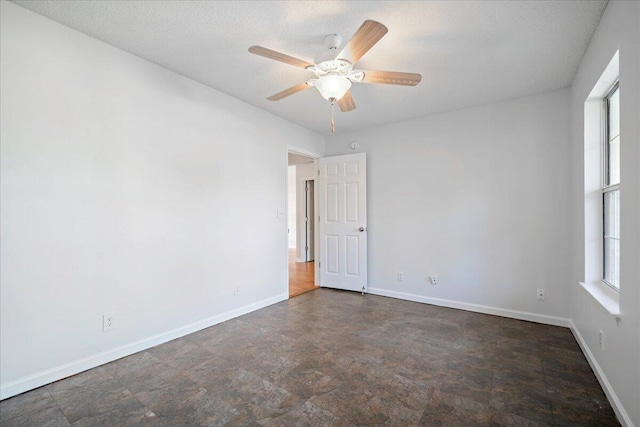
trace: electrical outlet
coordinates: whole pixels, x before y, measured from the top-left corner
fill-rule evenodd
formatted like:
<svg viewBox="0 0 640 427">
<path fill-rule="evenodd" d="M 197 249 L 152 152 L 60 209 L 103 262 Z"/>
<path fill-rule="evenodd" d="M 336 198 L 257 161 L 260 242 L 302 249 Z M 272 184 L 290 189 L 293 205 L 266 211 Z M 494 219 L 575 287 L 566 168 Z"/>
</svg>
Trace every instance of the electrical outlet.
<svg viewBox="0 0 640 427">
<path fill-rule="evenodd" d="M 545 290 L 543 289 L 537 289 L 537 300 L 543 301 L 546 299 Z"/>
<path fill-rule="evenodd" d="M 240 286 L 239 284 L 235 284 L 234 287 L 234 295 L 239 295 L 240 293 Z"/>
<path fill-rule="evenodd" d="M 599 330 L 599 346 L 601 350 L 604 350 L 604 334 L 602 330 Z"/>
<path fill-rule="evenodd" d="M 103 332 L 106 332 L 114 328 L 115 324 L 115 313 L 111 312 L 112 313 L 107 313 L 103 314 Z"/>
<path fill-rule="evenodd" d="M 438 277 L 436 275 L 432 275 L 431 277 L 430 275 L 430 280 L 432 285 L 438 285 Z"/>
<path fill-rule="evenodd" d="M 397 280 L 399 281 L 403 281 L 404 279 L 404 273 L 402 272 L 398 272 L 397 275 Z"/>
</svg>

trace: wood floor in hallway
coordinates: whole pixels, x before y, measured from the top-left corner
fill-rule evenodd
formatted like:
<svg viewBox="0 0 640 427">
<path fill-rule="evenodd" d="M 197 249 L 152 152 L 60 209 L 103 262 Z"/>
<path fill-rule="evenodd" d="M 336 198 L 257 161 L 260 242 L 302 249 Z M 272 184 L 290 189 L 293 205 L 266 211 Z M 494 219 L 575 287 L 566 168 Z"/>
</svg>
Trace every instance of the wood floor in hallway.
<svg viewBox="0 0 640 427">
<path fill-rule="evenodd" d="M 289 297 L 294 297 L 313 290 L 318 289 L 318 287 L 314 285 L 314 263 L 310 262 L 300 263 L 296 262 L 296 249 L 289 249 L 288 257 L 289 263 Z"/>
</svg>

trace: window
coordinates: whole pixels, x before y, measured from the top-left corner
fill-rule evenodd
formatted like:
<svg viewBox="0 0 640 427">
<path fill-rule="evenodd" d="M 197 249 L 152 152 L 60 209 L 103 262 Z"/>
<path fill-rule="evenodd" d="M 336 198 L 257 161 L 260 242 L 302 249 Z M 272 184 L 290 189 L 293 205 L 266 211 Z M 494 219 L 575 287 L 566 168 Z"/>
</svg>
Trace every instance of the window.
<svg viewBox="0 0 640 427">
<path fill-rule="evenodd" d="M 620 306 L 621 290 L 620 277 L 620 205 L 621 166 L 620 117 L 619 64 L 619 51 L 616 51 L 584 102 L 584 243 L 584 281 L 580 282 L 581 288 L 589 295 L 619 323 L 621 317 Z"/>
<path fill-rule="evenodd" d="M 620 90 L 617 81 L 603 99 L 603 155 L 602 194 L 603 218 L 603 281 L 617 290 L 620 288 L 620 126 L 619 103 Z"/>
</svg>

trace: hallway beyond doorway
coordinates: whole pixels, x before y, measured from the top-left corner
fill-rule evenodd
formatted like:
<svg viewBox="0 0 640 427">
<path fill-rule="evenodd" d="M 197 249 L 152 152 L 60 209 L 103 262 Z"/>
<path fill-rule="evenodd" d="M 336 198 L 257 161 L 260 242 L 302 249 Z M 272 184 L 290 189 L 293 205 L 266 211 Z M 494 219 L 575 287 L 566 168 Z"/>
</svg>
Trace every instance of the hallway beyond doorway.
<svg viewBox="0 0 640 427">
<path fill-rule="evenodd" d="M 319 288 L 320 287 L 314 285 L 314 262 L 306 262 L 300 263 L 296 262 L 296 249 L 289 249 L 288 253 L 289 279 L 289 297 L 294 297 Z"/>
</svg>

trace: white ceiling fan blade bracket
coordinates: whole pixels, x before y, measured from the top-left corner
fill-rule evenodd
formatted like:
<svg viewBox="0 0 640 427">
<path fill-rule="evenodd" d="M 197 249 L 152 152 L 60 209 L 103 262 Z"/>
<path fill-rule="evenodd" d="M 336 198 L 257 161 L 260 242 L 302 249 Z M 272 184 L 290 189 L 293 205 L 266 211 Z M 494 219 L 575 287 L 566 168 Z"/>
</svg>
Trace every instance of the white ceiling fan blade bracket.
<svg viewBox="0 0 640 427">
<path fill-rule="evenodd" d="M 346 77 L 350 80 L 355 83 L 357 83 L 361 82 L 364 78 L 364 73 L 363 71 L 355 70 L 357 71 L 353 71 Z"/>
<path fill-rule="evenodd" d="M 318 66 L 314 65 L 306 68 L 307 70 L 312 72 L 318 77 L 322 76 L 322 75 L 326 74 L 325 72 L 318 68 Z"/>
<path fill-rule="evenodd" d="M 319 80 L 317 79 L 311 79 L 307 81 L 306 84 L 310 86 L 314 87 L 316 83 Z"/>
</svg>

